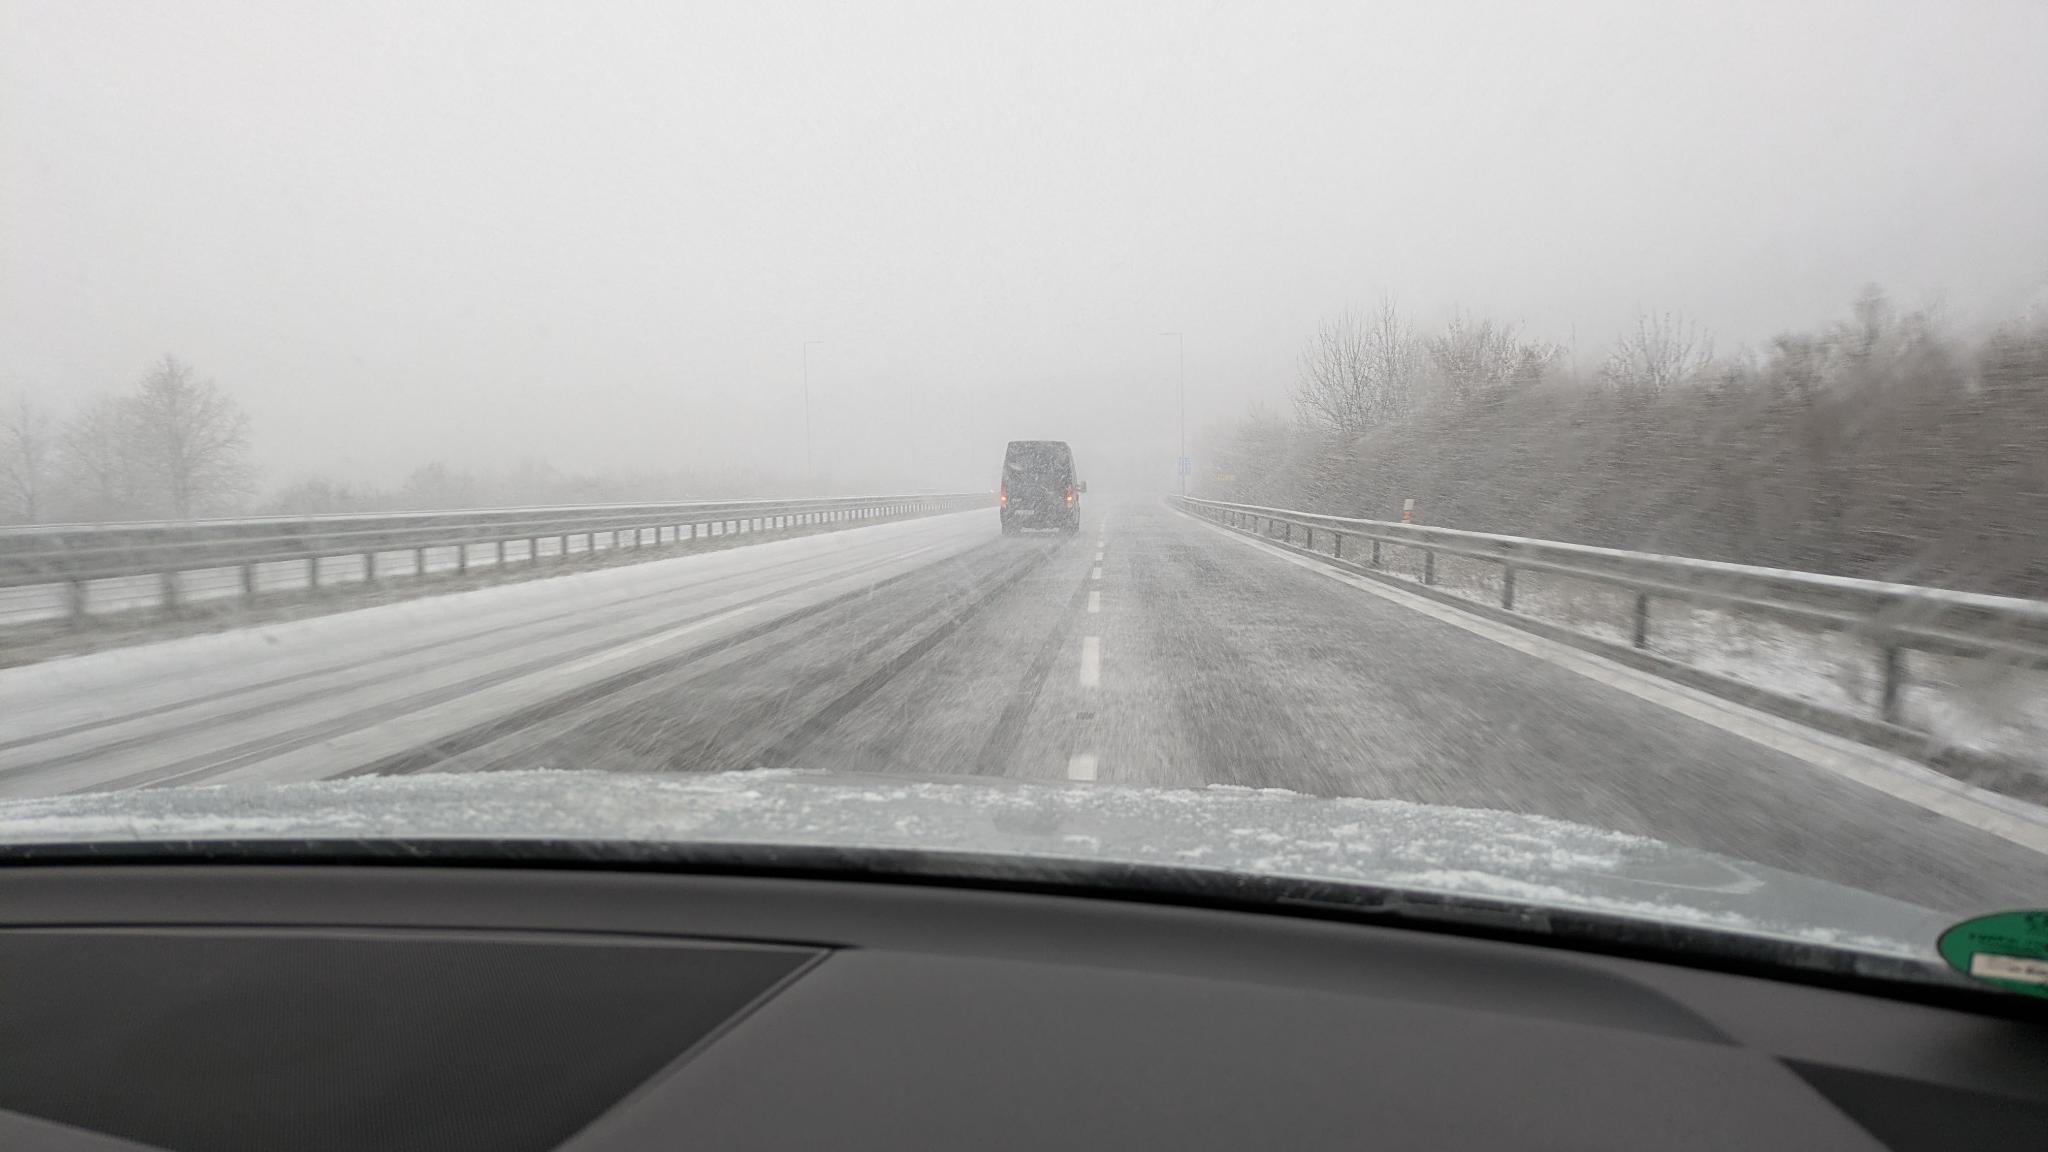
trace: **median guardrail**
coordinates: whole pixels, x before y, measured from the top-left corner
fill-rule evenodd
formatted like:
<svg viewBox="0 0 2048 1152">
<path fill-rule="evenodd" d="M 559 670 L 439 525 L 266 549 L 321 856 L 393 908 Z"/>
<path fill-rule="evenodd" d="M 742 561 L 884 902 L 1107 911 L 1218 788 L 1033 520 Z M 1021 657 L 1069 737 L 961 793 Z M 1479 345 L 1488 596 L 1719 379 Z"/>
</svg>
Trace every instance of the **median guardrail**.
<svg viewBox="0 0 2048 1152">
<path fill-rule="evenodd" d="M 991 493 L 948 493 L 802 499 L 587 506 L 92 525 L 43 526 L 0 529 L 0 589 L 62 588 L 68 617 L 80 620 L 95 609 L 89 591 L 94 582 L 152 576 L 160 582 L 157 607 L 176 610 L 181 600 L 181 574 L 207 570 L 240 570 L 240 596 L 253 600 L 259 592 L 258 568 L 266 565 L 303 564 L 305 587 L 320 588 L 323 561 L 361 557 L 353 578 L 373 584 L 383 576 L 426 573 L 428 550 L 453 549 L 452 569 L 466 573 L 482 548 L 498 566 L 507 564 L 509 547 L 530 563 L 633 547 L 673 545 L 750 533 L 951 512 L 995 505 Z"/>
</svg>

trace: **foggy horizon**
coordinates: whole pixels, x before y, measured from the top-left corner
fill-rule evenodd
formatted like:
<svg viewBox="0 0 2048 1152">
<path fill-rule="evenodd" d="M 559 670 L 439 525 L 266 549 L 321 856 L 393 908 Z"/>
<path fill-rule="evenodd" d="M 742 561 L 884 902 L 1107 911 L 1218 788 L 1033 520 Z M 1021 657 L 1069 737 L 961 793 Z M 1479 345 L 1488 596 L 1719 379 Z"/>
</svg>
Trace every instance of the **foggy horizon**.
<svg viewBox="0 0 2048 1152">
<path fill-rule="evenodd" d="M 0 181 L 6 240 L 0 260 L 0 400 L 24 392 L 59 413 L 132 384 L 169 352 L 247 410 L 260 492 L 314 476 L 386 486 L 428 462 L 486 472 L 538 460 L 569 473 L 738 471 L 801 478 L 805 340 L 820 485 L 872 476 L 946 488 L 987 488 L 1006 439 L 1068 438 L 1097 483 L 1164 489 L 1179 439 L 1174 330 L 1185 334 L 1188 440 L 1260 403 L 1286 412 L 1304 343 L 1326 316 L 1393 298 L 1424 328 L 1462 309 L 1598 357 L 1640 311 L 1680 313 L 1727 351 L 1840 319 L 1867 283 L 1973 332 L 2038 306 L 2048 285 L 2048 90 L 2038 79 L 2048 14 L 2041 6 L 1709 5 L 1249 7 L 1194 14 L 1174 5 L 981 8 L 751 5 L 736 11 L 438 3 L 290 12 L 264 5 L 8 4 L 0 23 L 0 114 L 11 158 Z"/>
</svg>

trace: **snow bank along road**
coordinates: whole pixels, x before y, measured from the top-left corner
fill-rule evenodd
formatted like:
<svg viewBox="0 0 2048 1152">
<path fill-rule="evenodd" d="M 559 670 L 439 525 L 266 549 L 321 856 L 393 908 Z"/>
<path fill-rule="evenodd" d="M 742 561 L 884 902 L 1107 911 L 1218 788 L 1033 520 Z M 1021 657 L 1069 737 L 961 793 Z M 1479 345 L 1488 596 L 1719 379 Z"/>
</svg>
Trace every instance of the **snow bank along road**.
<svg viewBox="0 0 2048 1152">
<path fill-rule="evenodd" d="M 1238 785 L 1539 813 L 1703 848 L 1949 909 L 2035 900 L 2048 888 L 2048 822 L 2019 802 L 1989 803 L 1930 785 L 1910 767 L 1668 688 L 1618 678 L 1592 665 L 1349 584 L 1315 565 L 1146 501 L 1094 503 L 1079 536 L 1003 537 L 988 509 L 481 590 L 0 671 L 0 797 L 203 783 L 283 782 L 362 774 L 545 767 L 685 773 L 764 766 L 1152 786 Z"/>
</svg>

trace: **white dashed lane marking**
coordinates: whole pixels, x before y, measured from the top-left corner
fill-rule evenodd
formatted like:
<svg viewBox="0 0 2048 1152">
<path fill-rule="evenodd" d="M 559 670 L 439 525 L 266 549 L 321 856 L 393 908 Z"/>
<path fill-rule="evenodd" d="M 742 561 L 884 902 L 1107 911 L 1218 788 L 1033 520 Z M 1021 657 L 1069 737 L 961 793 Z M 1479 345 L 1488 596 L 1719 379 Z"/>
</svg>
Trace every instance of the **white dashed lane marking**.
<svg viewBox="0 0 2048 1152">
<path fill-rule="evenodd" d="M 1100 636 L 1083 636 L 1078 674 L 1079 687 L 1085 691 L 1099 688 L 1101 675 Z M 1066 775 L 1070 781 L 1096 783 L 1099 773 L 1099 763 L 1096 753 L 1076 750 L 1069 756 Z M 1072 745 L 1084 748 L 1095 743 L 1094 720 L 1096 706 L 1091 697 L 1085 700 L 1078 717 Z M 1099 527 L 1095 552 L 1089 578 L 1091 582 L 1101 582 L 1107 530 L 1105 525 Z M 1101 608 L 1101 595 L 1098 589 L 1089 589 L 1085 612 L 1099 615 Z"/>
</svg>

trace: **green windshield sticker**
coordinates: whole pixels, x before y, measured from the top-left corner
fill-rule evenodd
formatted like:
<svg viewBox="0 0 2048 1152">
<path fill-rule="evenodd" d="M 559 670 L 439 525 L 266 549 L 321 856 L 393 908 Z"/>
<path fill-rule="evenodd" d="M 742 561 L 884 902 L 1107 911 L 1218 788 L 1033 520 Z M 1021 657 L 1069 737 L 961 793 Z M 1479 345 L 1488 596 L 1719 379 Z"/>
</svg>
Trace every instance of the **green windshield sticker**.
<svg viewBox="0 0 2048 1152">
<path fill-rule="evenodd" d="M 2030 995 L 2048 998 L 2048 909 L 1994 914 L 1960 922 L 1943 933 L 1936 946 L 1945 961 L 1957 971 L 1987 984 Z"/>
</svg>

